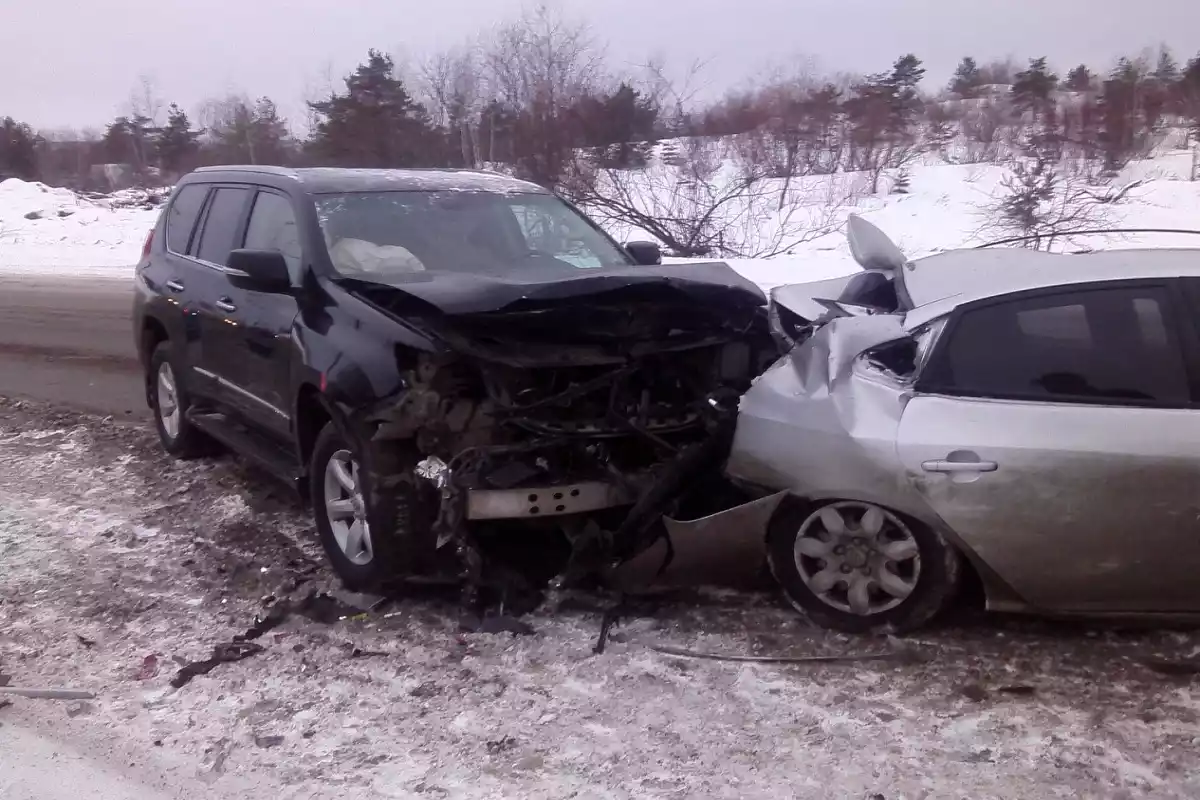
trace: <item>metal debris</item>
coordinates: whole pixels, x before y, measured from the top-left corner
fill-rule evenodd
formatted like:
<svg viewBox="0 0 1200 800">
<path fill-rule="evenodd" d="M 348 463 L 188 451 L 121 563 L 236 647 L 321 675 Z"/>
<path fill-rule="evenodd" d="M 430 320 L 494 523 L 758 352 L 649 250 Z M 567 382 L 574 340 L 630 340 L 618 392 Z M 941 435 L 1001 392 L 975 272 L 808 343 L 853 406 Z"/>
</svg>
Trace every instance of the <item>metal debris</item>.
<svg viewBox="0 0 1200 800">
<path fill-rule="evenodd" d="M 666 646 L 652 646 L 651 649 L 662 654 L 676 657 L 733 662 L 793 664 L 852 663 L 871 661 L 912 661 L 917 654 L 907 650 L 854 654 L 798 656 L 764 656 L 721 654 L 708 653 Z"/>
<path fill-rule="evenodd" d="M 171 687 L 178 689 L 190 682 L 196 676 L 207 674 L 222 663 L 233 663 L 263 652 L 265 648 L 253 642 L 242 641 L 217 645 L 208 659 L 189 663 L 177 672 L 170 682 Z"/>
<path fill-rule="evenodd" d="M 441 490 L 447 487 L 451 476 L 451 469 L 444 461 L 436 456 L 430 456 L 420 461 L 414 471 L 417 476 L 432 482 L 434 488 Z"/>
<path fill-rule="evenodd" d="M 30 688 L 6 686 L 0 686 L 0 696 L 15 696 L 36 699 L 77 700 L 89 700 L 97 698 L 94 693 L 80 690 L 57 689 L 45 688 Z"/>
</svg>

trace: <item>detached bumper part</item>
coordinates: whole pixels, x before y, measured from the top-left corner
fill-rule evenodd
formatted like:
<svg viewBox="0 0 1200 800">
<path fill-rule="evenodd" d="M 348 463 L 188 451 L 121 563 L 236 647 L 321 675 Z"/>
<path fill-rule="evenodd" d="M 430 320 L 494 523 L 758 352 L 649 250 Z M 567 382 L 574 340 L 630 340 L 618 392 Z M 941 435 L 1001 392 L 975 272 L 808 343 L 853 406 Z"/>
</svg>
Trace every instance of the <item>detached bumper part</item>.
<svg viewBox="0 0 1200 800">
<path fill-rule="evenodd" d="M 527 519 L 589 512 L 631 504 L 635 499 L 617 485 L 603 482 L 583 482 L 569 485 L 519 488 L 506 490 L 471 489 L 467 491 L 466 518 L 470 520 L 499 519 Z"/>
</svg>

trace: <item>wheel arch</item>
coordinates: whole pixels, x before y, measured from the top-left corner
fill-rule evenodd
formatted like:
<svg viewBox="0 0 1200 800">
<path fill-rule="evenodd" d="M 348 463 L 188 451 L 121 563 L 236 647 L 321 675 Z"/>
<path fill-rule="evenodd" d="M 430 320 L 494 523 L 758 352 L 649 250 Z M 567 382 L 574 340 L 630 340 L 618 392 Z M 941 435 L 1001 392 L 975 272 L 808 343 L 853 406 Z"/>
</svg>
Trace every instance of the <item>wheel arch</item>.
<svg viewBox="0 0 1200 800">
<path fill-rule="evenodd" d="M 163 342 L 168 341 L 170 337 L 166 325 L 156 317 L 147 315 L 143 320 L 139 334 L 139 356 L 143 366 L 148 366 L 155 349 Z"/>
<path fill-rule="evenodd" d="M 296 398 L 293 418 L 294 422 L 295 447 L 302 474 L 307 475 L 314 448 L 318 437 L 325 425 L 334 420 L 336 412 L 325 398 L 320 388 L 312 384 L 306 383 L 300 386 Z"/>
</svg>

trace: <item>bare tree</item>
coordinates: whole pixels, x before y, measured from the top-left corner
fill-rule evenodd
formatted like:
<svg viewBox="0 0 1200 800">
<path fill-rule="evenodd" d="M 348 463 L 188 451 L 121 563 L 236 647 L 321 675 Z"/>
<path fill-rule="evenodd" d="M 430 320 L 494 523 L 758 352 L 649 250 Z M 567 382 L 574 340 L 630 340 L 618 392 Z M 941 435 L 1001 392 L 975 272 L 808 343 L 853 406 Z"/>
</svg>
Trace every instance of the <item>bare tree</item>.
<svg viewBox="0 0 1200 800">
<path fill-rule="evenodd" d="M 458 141 L 464 166 L 480 167 L 484 160 L 479 144 L 479 120 L 485 105 L 484 77 L 477 46 L 455 48 L 429 57 L 420 66 L 420 84 L 425 96 L 426 106 L 432 113 L 434 122 L 448 131 Z"/>
<path fill-rule="evenodd" d="M 1038 148 L 1028 156 L 1017 160 L 1001 183 L 1001 191 L 978 210 L 983 223 L 975 235 L 988 239 L 1029 237 L 1021 246 L 1037 250 L 1049 250 L 1056 241 L 1070 241 L 1084 232 L 1113 227 L 1117 218 L 1116 207 L 1130 199 L 1132 191 L 1143 183 L 1138 180 L 1120 187 L 1094 185 L 1083 171 L 1075 169 L 1070 162 L 1059 161 L 1052 149 Z"/>
<path fill-rule="evenodd" d="M 680 141 L 674 164 L 658 163 L 644 170 L 613 169 L 580 163 L 564 188 L 600 222 L 614 228 L 633 228 L 655 237 L 674 255 L 759 258 L 787 253 L 807 241 L 823 236 L 840 228 L 840 209 L 848 200 L 849 193 L 842 194 L 843 182 L 826 176 L 804 186 L 794 185 L 780 199 L 782 182 L 758 166 L 739 159 L 734 149 L 719 140 L 691 137 Z"/>
<path fill-rule="evenodd" d="M 525 12 L 520 18 L 497 29 L 482 54 L 490 99 L 484 124 L 490 138 L 486 152 L 494 159 L 496 136 L 506 134 L 510 158 L 525 177 L 547 186 L 557 185 L 565 173 L 573 152 L 575 143 L 571 128 L 573 111 L 583 99 L 604 83 L 604 52 L 585 23 L 570 20 L 544 4 Z M 499 131 L 501 125 L 508 125 L 508 131 Z"/>
<path fill-rule="evenodd" d="M 1002 161 L 1007 153 L 1015 127 L 1010 107 L 1006 99 L 989 99 L 974 103 L 971 107 L 965 110 L 962 121 L 963 141 L 961 161 L 968 164 L 987 163 L 996 163 Z"/>
<path fill-rule="evenodd" d="M 165 104 L 153 75 L 149 73 L 142 73 L 138 78 L 136 85 L 131 91 L 127 104 L 131 116 L 135 118 L 140 117 L 144 118 L 151 127 L 157 127 L 160 123 L 160 116 Z"/>
</svg>

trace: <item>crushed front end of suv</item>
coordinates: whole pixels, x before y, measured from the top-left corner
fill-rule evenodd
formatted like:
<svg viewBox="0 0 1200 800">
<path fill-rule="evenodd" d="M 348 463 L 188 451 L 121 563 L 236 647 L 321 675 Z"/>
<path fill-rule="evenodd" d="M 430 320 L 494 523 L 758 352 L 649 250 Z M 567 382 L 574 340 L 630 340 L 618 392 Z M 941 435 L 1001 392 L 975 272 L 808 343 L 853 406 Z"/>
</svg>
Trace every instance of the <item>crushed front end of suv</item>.
<svg viewBox="0 0 1200 800">
<path fill-rule="evenodd" d="M 567 203 L 536 186 L 489 173 L 456 171 L 293 170 L 248 167 L 199 170 L 179 183 L 138 267 L 135 322 L 150 404 L 165 448 L 182 458 L 207 453 L 214 441 L 266 466 L 307 493 L 323 546 L 340 577 L 352 588 L 369 590 L 404 575 L 459 571 L 473 593 L 493 586 L 506 598 L 536 593 L 549 579 L 583 582 L 639 555 L 665 536 L 663 515 L 712 511 L 733 431 L 738 398 L 775 355 L 762 291 L 722 263 L 663 265 L 653 244 L 619 245 Z"/>
</svg>

